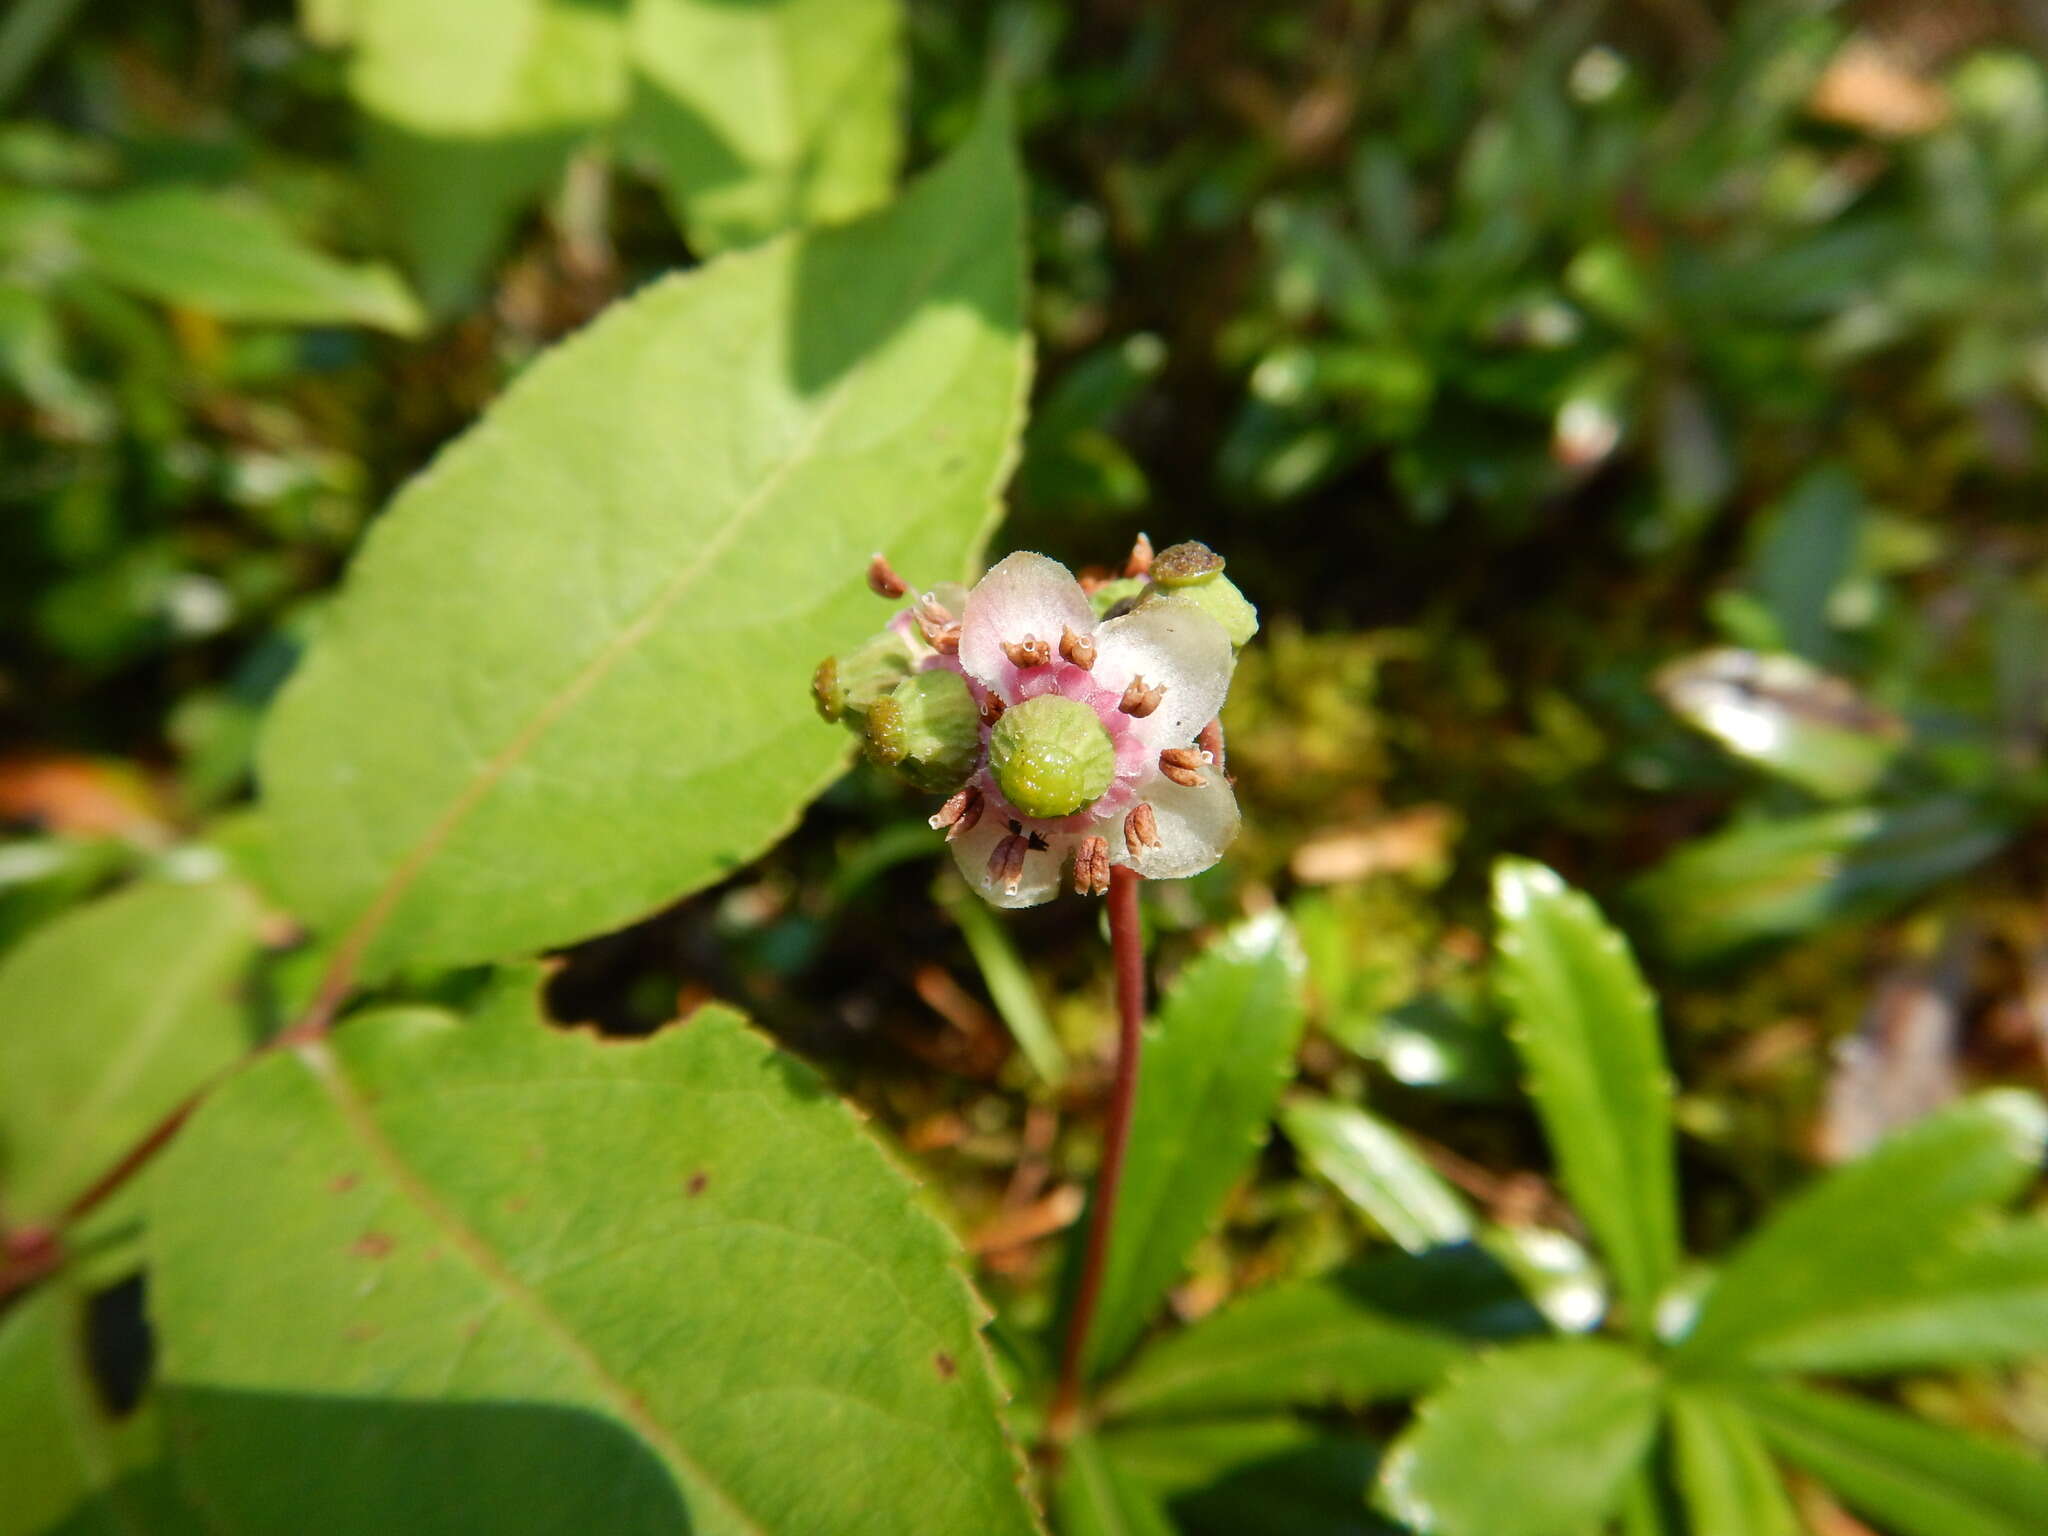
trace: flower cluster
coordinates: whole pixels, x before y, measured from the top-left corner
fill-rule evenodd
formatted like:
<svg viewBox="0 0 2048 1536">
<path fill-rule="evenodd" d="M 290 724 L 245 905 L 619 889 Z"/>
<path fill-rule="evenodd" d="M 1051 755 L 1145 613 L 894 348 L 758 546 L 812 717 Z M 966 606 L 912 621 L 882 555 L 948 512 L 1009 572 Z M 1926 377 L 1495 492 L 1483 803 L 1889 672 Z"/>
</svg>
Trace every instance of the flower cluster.
<svg viewBox="0 0 2048 1536">
<path fill-rule="evenodd" d="M 1223 574 L 1224 561 L 1201 544 L 1179 544 L 1155 556 L 1142 536 L 1122 577 L 1081 584 L 1062 564 L 1024 551 L 1001 560 L 971 590 L 949 585 L 914 594 L 879 555 L 869 569 L 869 584 L 882 595 L 911 601 L 873 641 L 820 665 L 813 685 L 821 714 L 856 728 L 872 758 L 925 790 L 949 796 L 931 824 L 945 831 L 960 870 L 985 899 L 1005 908 L 1035 905 L 1055 895 L 1065 875 L 1082 895 L 1106 892 L 1113 864 L 1151 879 L 1197 874 L 1217 861 L 1239 825 L 1218 718 L 1239 648 L 1257 630 L 1256 612 Z"/>
</svg>

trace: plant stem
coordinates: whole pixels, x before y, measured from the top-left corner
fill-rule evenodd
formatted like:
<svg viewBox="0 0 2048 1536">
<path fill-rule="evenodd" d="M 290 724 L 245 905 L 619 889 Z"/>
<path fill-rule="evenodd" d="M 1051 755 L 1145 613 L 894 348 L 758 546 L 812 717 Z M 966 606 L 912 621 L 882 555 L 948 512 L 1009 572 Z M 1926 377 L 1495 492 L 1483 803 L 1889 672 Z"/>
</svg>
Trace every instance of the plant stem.
<svg viewBox="0 0 2048 1536">
<path fill-rule="evenodd" d="M 1058 1380 L 1047 1426 L 1057 1441 L 1070 1435 L 1081 1404 L 1085 1353 L 1107 1263 L 1136 1094 L 1145 1003 L 1143 942 L 1139 908 L 1140 875 L 1123 866 L 1112 868 L 1107 910 L 1115 971 L 1119 1029 L 1115 1074 L 1105 1131 L 1105 1143 L 1092 1206 L 1080 1278 L 1063 1346 Z"/>
</svg>

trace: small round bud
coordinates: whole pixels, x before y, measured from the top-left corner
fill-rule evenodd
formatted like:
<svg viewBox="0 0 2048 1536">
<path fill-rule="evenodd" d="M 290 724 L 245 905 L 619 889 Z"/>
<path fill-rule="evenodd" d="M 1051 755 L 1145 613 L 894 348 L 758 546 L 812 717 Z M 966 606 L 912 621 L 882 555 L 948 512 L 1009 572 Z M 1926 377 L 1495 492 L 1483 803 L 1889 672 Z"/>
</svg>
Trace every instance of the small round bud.
<svg viewBox="0 0 2048 1536">
<path fill-rule="evenodd" d="M 980 714 L 964 678 L 949 670 L 933 669 L 905 679 L 885 698 L 877 700 L 866 712 L 866 735 L 871 758 L 894 770 L 915 786 L 934 793 L 948 793 L 960 787 L 974 768 L 980 741 Z"/>
<path fill-rule="evenodd" d="M 1009 707 L 990 732 L 989 763 L 1004 796 L 1016 809 L 1033 818 L 1055 818 L 1073 813 L 1102 795 L 1114 780 L 1116 765 L 1114 746 L 1095 711 L 1087 705 L 1048 693 Z"/>
<path fill-rule="evenodd" d="M 1227 577 L 1216 575 L 1193 585 L 1155 589 L 1152 595 L 1162 598 L 1170 594 L 1175 601 L 1187 603 L 1199 609 L 1225 630 L 1234 649 L 1242 648 L 1260 628 L 1257 610 Z"/>
<path fill-rule="evenodd" d="M 1205 545 L 1193 540 L 1172 546 L 1156 555 L 1150 569 L 1151 579 L 1160 586 L 1170 588 L 1185 588 L 1209 582 L 1220 576 L 1225 566 L 1225 559 Z"/>
<path fill-rule="evenodd" d="M 813 675 L 812 688 L 815 704 L 820 717 L 828 722 L 837 722 L 844 713 L 846 701 L 844 689 L 839 685 L 837 659 L 829 657 L 818 665 Z"/>
<path fill-rule="evenodd" d="M 828 722 L 851 715 L 858 724 L 875 701 L 886 696 L 910 675 L 913 663 L 909 646 L 900 635 L 886 630 L 851 651 L 821 663 L 813 676 L 813 693 L 819 712 Z"/>
</svg>

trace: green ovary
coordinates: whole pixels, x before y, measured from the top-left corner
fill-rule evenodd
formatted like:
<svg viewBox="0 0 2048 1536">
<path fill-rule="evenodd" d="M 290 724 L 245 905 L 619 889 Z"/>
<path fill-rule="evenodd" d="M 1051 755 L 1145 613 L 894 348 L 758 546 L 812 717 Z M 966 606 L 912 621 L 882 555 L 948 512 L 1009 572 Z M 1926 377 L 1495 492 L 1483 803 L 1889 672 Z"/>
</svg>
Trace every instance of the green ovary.
<svg viewBox="0 0 2048 1536">
<path fill-rule="evenodd" d="M 1087 705 L 1055 695 L 1043 695 L 1011 707 L 996 722 L 989 740 L 989 765 L 1004 796 L 1018 810 L 1033 818 L 1054 818 L 1074 813 L 1107 791 L 1115 776 L 1115 748 L 1095 711 Z"/>
</svg>

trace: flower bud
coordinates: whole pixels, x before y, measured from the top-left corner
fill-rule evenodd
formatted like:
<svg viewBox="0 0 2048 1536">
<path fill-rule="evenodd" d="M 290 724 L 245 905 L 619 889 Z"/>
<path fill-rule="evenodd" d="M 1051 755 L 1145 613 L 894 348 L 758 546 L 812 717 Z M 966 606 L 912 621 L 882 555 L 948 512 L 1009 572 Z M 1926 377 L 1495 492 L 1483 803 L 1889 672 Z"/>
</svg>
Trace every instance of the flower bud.
<svg viewBox="0 0 2048 1536">
<path fill-rule="evenodd" d="M 1096 711 L 1087 705 L 1051 693 L 1028 699 L 1007 709 L 992 729 L 989 746 L 989 765 L 1005 798 L 1021 813 L 1034 818 L 1055 818 L 1071 814 L 1101 796 L 1115 779 L 1116 765 L 1114 746 Z"/>
<path fill-rule="evenodd" d="M 895 632 L 884 631 L 850 652 L 823 661 L 813 675 L 813 692 L 818 711 L 827 722 L 851 715 L 858 724 L 875 701 L 887 695 L 911 674 L 912 656 L 907 642 Z"/>
<path fill-rule="evenodd" d="M 922 790 L 947 794 L 961 786 L 975 767 L 980 737 L 980 712 L 965 681 L 957 672 L 935 668 L 904 679 L 885 697 L 874 701 L 866 711 L 866 737 L 870 756 Z"/>
<path fill-rule="evenodd" d="M 1228 578 L 1218 573 L 1194 584 L 1154 588 L 1147 595 L 1148 600 L 1171 598 L 1198 608 L 1221 627 L 1229 637 L 1234 651 L 1241 648 L 1257 633 L 1259 626 L 1257 610 Z"/>
<path fill-rule="evenodd" d="M 1155 556 L 1150 571 L 1151 579 L 1160 586 L 1171 589 L 1183 589 L 1208 583 L 1220 577 L 1225 567 L 1225 559 L 1203 544 L 1193 540 L 1174 545 Z"/>
</svg>

